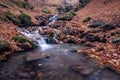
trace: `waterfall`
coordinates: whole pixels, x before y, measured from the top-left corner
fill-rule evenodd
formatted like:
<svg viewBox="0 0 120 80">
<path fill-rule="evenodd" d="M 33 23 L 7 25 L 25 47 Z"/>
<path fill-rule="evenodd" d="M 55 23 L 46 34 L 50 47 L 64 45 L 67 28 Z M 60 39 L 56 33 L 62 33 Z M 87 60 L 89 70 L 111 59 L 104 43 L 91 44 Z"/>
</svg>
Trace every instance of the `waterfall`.
<svg viewBox="0 0 120 80">
<path fill-rule="evenodd" d="M 22 29 L 19 29 L 21 33 L 22 34 L 27 37 L 31 39 L 32 41 L 36 42 L 42 51 L 44 51 L 44 50 L 52 48 L 52 45 L 51 47 L 48 43 L 47 45 L 45 38 L 47 38 L 43 35 L 40 35 L 38 30 L 32 31 L 30 31 L 24 28 L 20 28 Z"/>
<path fill-rule="evenodd" d="M 55 22 L 58 18 L 58 14 L 55 14 L 53 17 L 49 18 L 50 22 L 49 24 L 48 22 L 48 25 L 44 27 L 39 27 L 39 30 L 33 30 L 34 31 L 30 31 L 24 28 L 20 28 L 19 30 L 21 33 L 22 34 L 27 37 L 31 39 L 32 41 L 36 42 L 41 49 L 42 50 L 44 50 L 52 48 L 52 46 L 46 43 L 46 39 L 45 41 L 46 37 L 44 35 L 40 35 L 39 31 L 40 30 L 42 30 L 42 28 L 46 28 L 55 23 Z M 55 37 L 54 38 L 55 40 Z"/>
<path fill-rule="evenodd" d="M 52 17 L 48 19 L 52 22 L 48 23 L 48 26 L 53 24 L 57 21 L 58 17 L 59 19 L 58 14 L 56 14 Z"/>
</svg>

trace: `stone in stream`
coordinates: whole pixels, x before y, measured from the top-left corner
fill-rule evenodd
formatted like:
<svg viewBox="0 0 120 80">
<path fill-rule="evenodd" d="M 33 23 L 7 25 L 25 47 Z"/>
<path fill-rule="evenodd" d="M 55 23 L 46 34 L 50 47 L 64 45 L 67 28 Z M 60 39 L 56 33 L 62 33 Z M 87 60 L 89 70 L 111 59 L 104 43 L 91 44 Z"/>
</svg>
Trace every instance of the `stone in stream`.
<svg viewBox="0 0 120 80">
<path fill-rule="evenodd" d="M 28 74 L 30 73 L 23 72 L 19 72 L 15 74 L 18 75 L 16 76 L 23 78 L 30 78 L 32 77 Z"/>
<path fill-rule="evenodd" d="M 77 71 L 84 75 L 88 75 L 92 73 L 92 71 L 93 73 L 95 69 L 94 68 L 90 68 L 79 66 L 81 67 L 77 66 L 79 67 L 73 67 L 73 70 Z"/>
<path fill-rule="evenodd" d="M 39 59 L 48 58 L 49 56 L 47 54 L 43 53 L 29 54 L 29 52 L 26 56 L 26 61 L 30 62 L 28 61 L 34 61 Z"/>
</svg>

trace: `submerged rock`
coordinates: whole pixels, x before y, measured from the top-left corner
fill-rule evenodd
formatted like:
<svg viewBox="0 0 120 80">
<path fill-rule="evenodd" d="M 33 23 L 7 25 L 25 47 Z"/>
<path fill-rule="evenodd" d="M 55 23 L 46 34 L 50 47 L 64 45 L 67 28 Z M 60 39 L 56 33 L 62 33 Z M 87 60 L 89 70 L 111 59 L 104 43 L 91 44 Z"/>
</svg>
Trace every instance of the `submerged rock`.
<svg viewBox="0 0 120 80">
<path fill-rule="evenodd" d="M 88 75 L 92 73 L 92 71 L 93 73 L 95 69 L 93 68 L 91 68 L 87 67 L 89 68 L 85 67 L 79 66 L 81 67 L 77 66 L 79 67 L 73 67 L 73 70 L 77 71 L 84 75 Z"/>
<path fill-rule="evenodd" d="M 32 77 L 28 74 L 30 73 L 23 72 L 19 72 L 15 74 L 18 75 L 16 76 L 23 78 L 30 78 Z"/>
<path fill-rule="evenodd" d="M 32 61 L 33 61 L 45 58 L 48 58 L 48 55 L 44 53 L 38 53 L 32 54 L 34 53 L 28 53 L 26 56 L 26 61 L 29 61 L 27 62 Z"/>
<path fill-rule="evenodd" d="M 48 37 L 46 40 L 47 44 L 56 44 L 56 40 L 52 37 Z"/>
</svg>

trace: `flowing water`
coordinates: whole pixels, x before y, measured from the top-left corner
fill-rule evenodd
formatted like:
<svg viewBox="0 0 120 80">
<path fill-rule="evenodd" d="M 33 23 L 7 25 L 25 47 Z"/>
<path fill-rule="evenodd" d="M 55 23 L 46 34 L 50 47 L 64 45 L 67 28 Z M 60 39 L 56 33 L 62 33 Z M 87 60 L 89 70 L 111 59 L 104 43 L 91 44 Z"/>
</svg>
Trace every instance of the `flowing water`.
<svg viewBox="0 0 120 80">
<path fill-rule="evenodd" d="M 106 68 L 100 65 L 97 59 L 93 58 L 90 58 L 87 54 L 83 53 L 79 54 L 75 51 L 78 50 L 88 49 L 88 47 L 78 45 L 64 44 L 47 44 L 45 40 L 46 38 L 46 36 L 44 35 L 40 35 L 38 30 L 30 31 L 24 28 L 22 28 L 18 30 L 21 31 L 22 34 L 34 41 L 38 44 L 39 48 L 35 50 L 24 52 L 21 53 L 16 55 L 12 55 L 10 59 L 5 63 L 0 66 L 0 80 L 120 80 L 120 75 L 116 73 L 111 69 L 110 68 Z M 55 20 L 51 18 L 53 22 L 57 19 L 55 19 Z"/>
</svg>

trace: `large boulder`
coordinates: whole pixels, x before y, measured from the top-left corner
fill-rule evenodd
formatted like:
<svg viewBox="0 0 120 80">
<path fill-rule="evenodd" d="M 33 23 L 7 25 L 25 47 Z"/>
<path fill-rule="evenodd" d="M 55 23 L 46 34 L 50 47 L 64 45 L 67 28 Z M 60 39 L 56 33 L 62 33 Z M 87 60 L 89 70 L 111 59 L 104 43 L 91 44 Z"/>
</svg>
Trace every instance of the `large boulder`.
<svg viewBox="0 0 120 80">
<path fill-rule="evenodd" d="M 14 36 L 13 39 L 15 41 L 17 41 L 21 43 L 21 45 L 17 45 L 22 49 L 25 50 L 29 50 L 30 48 L 34 49 L 32 48 L 37 48 L 38 47 L 36 43 L 31 41 L 31 40 L 28 39 L 24 37 L 20 36 Z M 28 43 L 29 43 L 29 44 L 28 45 Z"/>
</svg>

